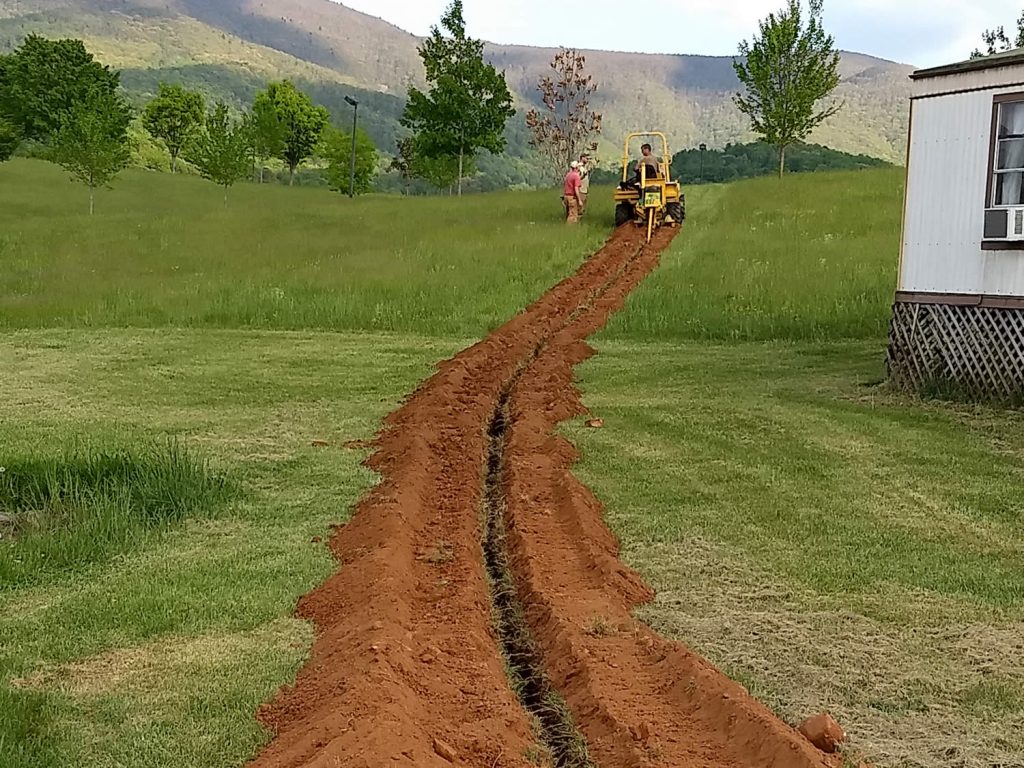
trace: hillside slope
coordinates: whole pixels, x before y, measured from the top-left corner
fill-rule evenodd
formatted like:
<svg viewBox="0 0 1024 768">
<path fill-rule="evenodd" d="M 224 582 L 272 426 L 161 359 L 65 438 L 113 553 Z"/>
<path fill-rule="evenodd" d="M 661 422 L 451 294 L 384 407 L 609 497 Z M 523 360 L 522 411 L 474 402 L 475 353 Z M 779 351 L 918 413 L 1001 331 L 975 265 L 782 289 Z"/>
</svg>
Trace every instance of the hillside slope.
<svg viewBox="0 0 1024 768">
<path fill-rule="evenodd" d="M 370 132 L 385 151 L 391 151 L 407 86 L 422 82 L 422 68 L 416 49 L 420 39 L 388 23 L 328 0 L 7 0 L 0 5 L 0 50 L 16 45 L 27 32 L 82 37 L 104 62 L 125 70 L 125 84 L 143 96 L 153 91 L 160 78 L 201 84 L 210 93 L 242 101 L 269 77 L 291 77 L 317 91 L 341 118 L 343 87 L 363 93 Z M 750 138 L 745 121 L 730 100 L 738 86 L 730 58 L 587 51 L 588 64 L 601 88 L 593 102 L 606 119 L 601 157 L 611 161 L 621 133 L 640 128 L 659 128 L 669 133 L 675 150 L 703 141 L 714 147 Z M 844 54 L 839 95 L 847 106 L 811 138 L 840 150 L 902 161 L 910 67 L 858 54 Z M 536 101 L 535 85 L 553 55 L 554 49 L 487 45 L 489 59 L 505 72 L 521 110 Z M 521 121 L 510 129 L 512 156 L 530 155 Z"/>
</svg>

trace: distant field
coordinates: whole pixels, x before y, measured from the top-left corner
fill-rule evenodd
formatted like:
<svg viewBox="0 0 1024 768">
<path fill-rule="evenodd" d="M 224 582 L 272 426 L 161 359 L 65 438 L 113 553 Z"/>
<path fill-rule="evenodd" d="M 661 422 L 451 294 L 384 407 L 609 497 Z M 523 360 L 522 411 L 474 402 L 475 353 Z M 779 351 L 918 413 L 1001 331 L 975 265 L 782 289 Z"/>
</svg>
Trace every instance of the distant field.
<svg viewBox="0 0 1024 768">
<path fill-rule="evenodd" d="M 374 480 L 344 441 L 367 437 L 435 363 L 474 341 L 574 268 L 608 233 L 609 205 L 599 191 L 588 226 L 567 230 L 554 194 L 500 194 L 455 200 L 347 199 L 318 190 L 239 185 L 225 206 L 219 189 L 199 180 L 130 173 L 99 197 L 96 219 L 83 215 L 86 194 L 48 166 L 24 161 L 0 166 L 0 466 L 64 466 L 79 449 L 143 456 L 168 435 L 233 487 L 176 517 L 118 530 L 79 563 L 26 562 L 13 548 L 0 556 L 0 698 L 0 767 L 226 768 L 240 765 L 265 738 L 251 713 L 303 661 L 310 629 L 290 618 L 295 601 L 332 568 L 320 541 Z M 892 395 L 883 387 L 884 332 L 895 280 L 901 176 L 897 171 L 864 172 L 757 181 L 688 190 L 690 222 L 658 269 L 594 343 L 602 353 L 579 369 L 586 401 L 606 428 L 565 427 L 584 455 L 577 472 L 602 498 L 628 559 L 660 593 L 642 615 L 660 630 L 695 646 L 791 721 L 826 708 L 850 731 L 854 747 L 885 768 L 985 768 L 1024 762 L 1022 503 L 1024 424 L 1017 415 L 986 409 L 927 405 Z M 70 551 L 33 544 L 33 554 Z"/>
<path fill-rule="evenodd" d="M 13 161 L 0 167 L 0 327 L 53 327 L 154 326 L 385 331 L 479 336 L 506 319 L 574 267 L 606 238 L 610 200 L 595 194 L 594 217 L 584 226 L 570 230 L 562 223 L 558 193 L 506 193 L 462 198 L 349 198 L 325 190 L 239 184 L 224 203 L 220 188 L 198 178 L 132 171 L 115 180 L 113 189 L 98 196 L 96 217 L 89 218 L 85 188 L 70 183 L 58 168 L 38 161 Z"/>
<path fill-rule="evenodd" d="M 895 288 L 903 178 L 901 168 L 848 173 L 808 174 L 780 180 L 771 178 L 692 190 L 689 225 L 657 272 L 630 300 L 629 311 L 612 319 L 610 334 L 638 340 L 821 340 L 847 338 L 881 338 L 885 334 Z"/>
</svg>

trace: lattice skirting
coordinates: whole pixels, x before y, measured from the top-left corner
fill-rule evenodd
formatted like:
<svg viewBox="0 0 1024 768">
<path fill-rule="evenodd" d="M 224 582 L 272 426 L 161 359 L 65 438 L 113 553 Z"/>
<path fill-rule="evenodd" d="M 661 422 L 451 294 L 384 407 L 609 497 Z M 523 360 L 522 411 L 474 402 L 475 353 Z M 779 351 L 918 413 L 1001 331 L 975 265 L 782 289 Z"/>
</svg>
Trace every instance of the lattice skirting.
<svg viewBox="0 0 1024 768">
<path fill-rule="evenodd" d="M 1024 309 L 896 302 L 890 329 L 887 362 L 890 381 L 901 389 L 922 392 L 950 391 L 973 398 L 1024 402 Z"/>
</svg>

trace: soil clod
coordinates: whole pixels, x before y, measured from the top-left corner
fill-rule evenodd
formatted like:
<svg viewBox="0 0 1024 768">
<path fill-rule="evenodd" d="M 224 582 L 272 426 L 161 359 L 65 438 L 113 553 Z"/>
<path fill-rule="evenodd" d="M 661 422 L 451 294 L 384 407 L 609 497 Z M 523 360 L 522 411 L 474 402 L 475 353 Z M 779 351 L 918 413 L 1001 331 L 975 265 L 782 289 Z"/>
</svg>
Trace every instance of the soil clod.
<svg viewBox="0 0 1024 768">
<path fill-rule="evenodd" d="M 818 749 L 829 754 L 834 753 L 847 737 L 839 724 L 829 714 L 819 714 L 804 721 L 798 728 L 799 732 Z"/>
<path fill-rule="evenodd" d="M 450 763 L 454 763 L 458 756 L 456 750 L 446 742 L 436 737 L 433 741 L 433 750 L 438 756 Z"/>
</svg>

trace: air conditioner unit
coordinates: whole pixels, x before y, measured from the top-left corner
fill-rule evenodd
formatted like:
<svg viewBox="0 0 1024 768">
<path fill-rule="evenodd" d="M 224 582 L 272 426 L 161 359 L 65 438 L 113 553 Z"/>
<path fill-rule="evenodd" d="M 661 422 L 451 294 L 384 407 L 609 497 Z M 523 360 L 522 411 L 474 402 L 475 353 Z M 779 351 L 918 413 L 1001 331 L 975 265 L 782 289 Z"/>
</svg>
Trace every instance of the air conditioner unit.
<svg viewBox="0 0 1024 768">
<path fill-rule="evenodd" d="M 1024 240 L 1024 207 L 1008 208 L 1007 215 L 1007 240 Z"/>
</svg>

